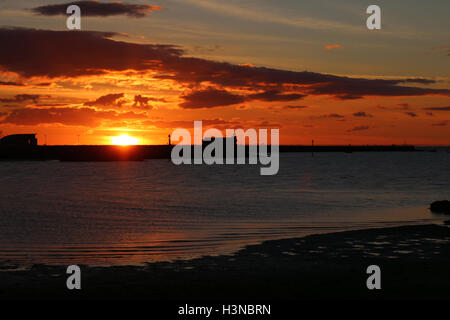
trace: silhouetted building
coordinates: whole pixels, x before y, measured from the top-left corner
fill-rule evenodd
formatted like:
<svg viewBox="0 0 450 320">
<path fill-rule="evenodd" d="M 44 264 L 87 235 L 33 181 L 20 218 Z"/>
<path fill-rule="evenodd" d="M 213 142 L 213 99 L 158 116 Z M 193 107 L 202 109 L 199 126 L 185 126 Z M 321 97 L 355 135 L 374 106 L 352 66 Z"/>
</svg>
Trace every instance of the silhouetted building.
<svg viewBox="0 0 450 320">
<path fill-rule="evenodd" d="M 15 134 L 13 135 L 9 135 L 4 137 L 0 139 L 0 145 L 17 146 L 37 146 L 37 143 L 36 134 Z"/>
</svg>

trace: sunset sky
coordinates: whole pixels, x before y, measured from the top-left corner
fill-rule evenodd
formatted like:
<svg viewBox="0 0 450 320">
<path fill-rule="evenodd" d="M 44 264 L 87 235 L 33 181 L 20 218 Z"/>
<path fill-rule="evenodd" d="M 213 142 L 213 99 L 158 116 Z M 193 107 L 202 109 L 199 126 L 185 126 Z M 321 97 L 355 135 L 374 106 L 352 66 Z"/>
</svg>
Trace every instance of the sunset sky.
<svg viewBox="0 0 450 320">
<path fill-rule="evenodd" d="M 82 1 L 81 31 L 69 31 L 66 27 L 65 0 L 32 1 L 4 0 L 0 2 L 0 136 L 16 133 L 37 133 L 40 144 L 80 144 L 109 144 L 112 138 L 126 134 L 145 144 L 164 144 L 174 128 L 192 128 L 194 120 L 203 120 L 204 127 L 227 128 L 280 128 L 280 144 L 310 144 L 313 138 L 316 144 L 387 144 L 450 145 L 450 1 L 443 0 L 376 1 L 382 11 L 382 30 L 368 30 L 366 26 L 366 7 L 374 2 L 351 0 L 277 0 L 166 0 L 144 1 L 135 0 L 111 3 L 107 1 Z"/>
</svg>

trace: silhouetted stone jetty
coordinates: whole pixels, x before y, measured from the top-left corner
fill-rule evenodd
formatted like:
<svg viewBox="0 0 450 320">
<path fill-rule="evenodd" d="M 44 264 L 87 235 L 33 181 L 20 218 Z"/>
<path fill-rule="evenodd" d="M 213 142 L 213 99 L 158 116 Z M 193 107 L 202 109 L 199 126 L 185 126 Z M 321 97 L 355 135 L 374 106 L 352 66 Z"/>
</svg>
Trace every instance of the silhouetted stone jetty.
<svg viewBox="0 0 450 320">
<path fill-rule="evenodd" d="M 124 146 L 101 145 L 66 146 L 62 145 L 50 146 L 28 145 L 0 145 L 0 160 L 50 160 L 73 161 L 141 161 L 147 159 L 169 159 L 173 145 L 146 145 Z M 314 146 L 283 145 L 278 148 L 281 153 L 290 152 L 345 152 L 349 153 L 354 152 L 379 152 L 416 151 L 415 146 Z M 246 146 L 246 154 L 248 157 L 250 147 Z M 271 148 L 268 145 L 269 153 Z"/>
<path fill-rule="evenodd" d="M 350 145 L 344 146 L 315 146 L 293 145 L 281 145 L 280 148 L 280 152 L 345 152 L 349 153 L 356 152 L 382 152 L 405 151 L 417 151 L 415 147 L 411 145 L 358 145 L 354 146 Z"/>
</svg>

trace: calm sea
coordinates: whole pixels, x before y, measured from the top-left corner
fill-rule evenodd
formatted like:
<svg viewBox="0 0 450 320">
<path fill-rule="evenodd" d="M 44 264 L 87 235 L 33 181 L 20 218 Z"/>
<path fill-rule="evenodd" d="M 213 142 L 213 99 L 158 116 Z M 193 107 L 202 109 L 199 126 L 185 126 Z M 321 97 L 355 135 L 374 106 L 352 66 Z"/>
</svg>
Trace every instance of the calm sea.
<svg viewBox="0 0 450 320">
<path fill-rule="evenodd" d="M 231 253 L 244 245 L 265 240 L 344 230 L 443 221 L 445 217 L 431 214 L 427 208 L 431 201 L 450 198 L 450 153 L 441 152 L 334 153 L 316 153 L 313 158 L 309 153 L 281 154 L 279 174 L 275 176 L 259 176 L 259 165 L 189 166 L 176 166 L 167 160 L 150 160 L 143 162 L 79 163 L 51 161 L 47 162 L 0 162 L 0 266 L 16 265 L 24 267 L 37 263 L 106 265 L 130 264 L 193 257 L 210 254 Z"/>
</svg>

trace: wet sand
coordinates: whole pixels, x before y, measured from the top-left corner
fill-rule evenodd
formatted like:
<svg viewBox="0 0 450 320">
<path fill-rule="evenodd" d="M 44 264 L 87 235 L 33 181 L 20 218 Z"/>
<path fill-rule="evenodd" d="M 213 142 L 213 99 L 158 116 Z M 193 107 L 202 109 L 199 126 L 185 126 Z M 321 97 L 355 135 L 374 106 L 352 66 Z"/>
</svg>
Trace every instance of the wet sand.
<svg viewBox="0 0 450 320">
<path fill-rule="evenodd" d="M 191 301 L 200 300 L 281 299 L 344 299 L 348 298 L 365 299 L 450 299 L 450 228 L 445 225 L 421 225 L 351 231 L 280 240 L 267 241 L 261 244 L 249 246 L 233 255 L 209 256 L 191 260 L 151 263 L 144 266 L 91 267 L 82 266 L 82 290 L 66 290 L 66 267 L 37 265 L 28 270 L 0 271 L 0 299 L 139 299 Z M 368 290 L 366 286 L 366 268 L 373 264 L 380 266 L 382 290 Z"/>
</svg>

